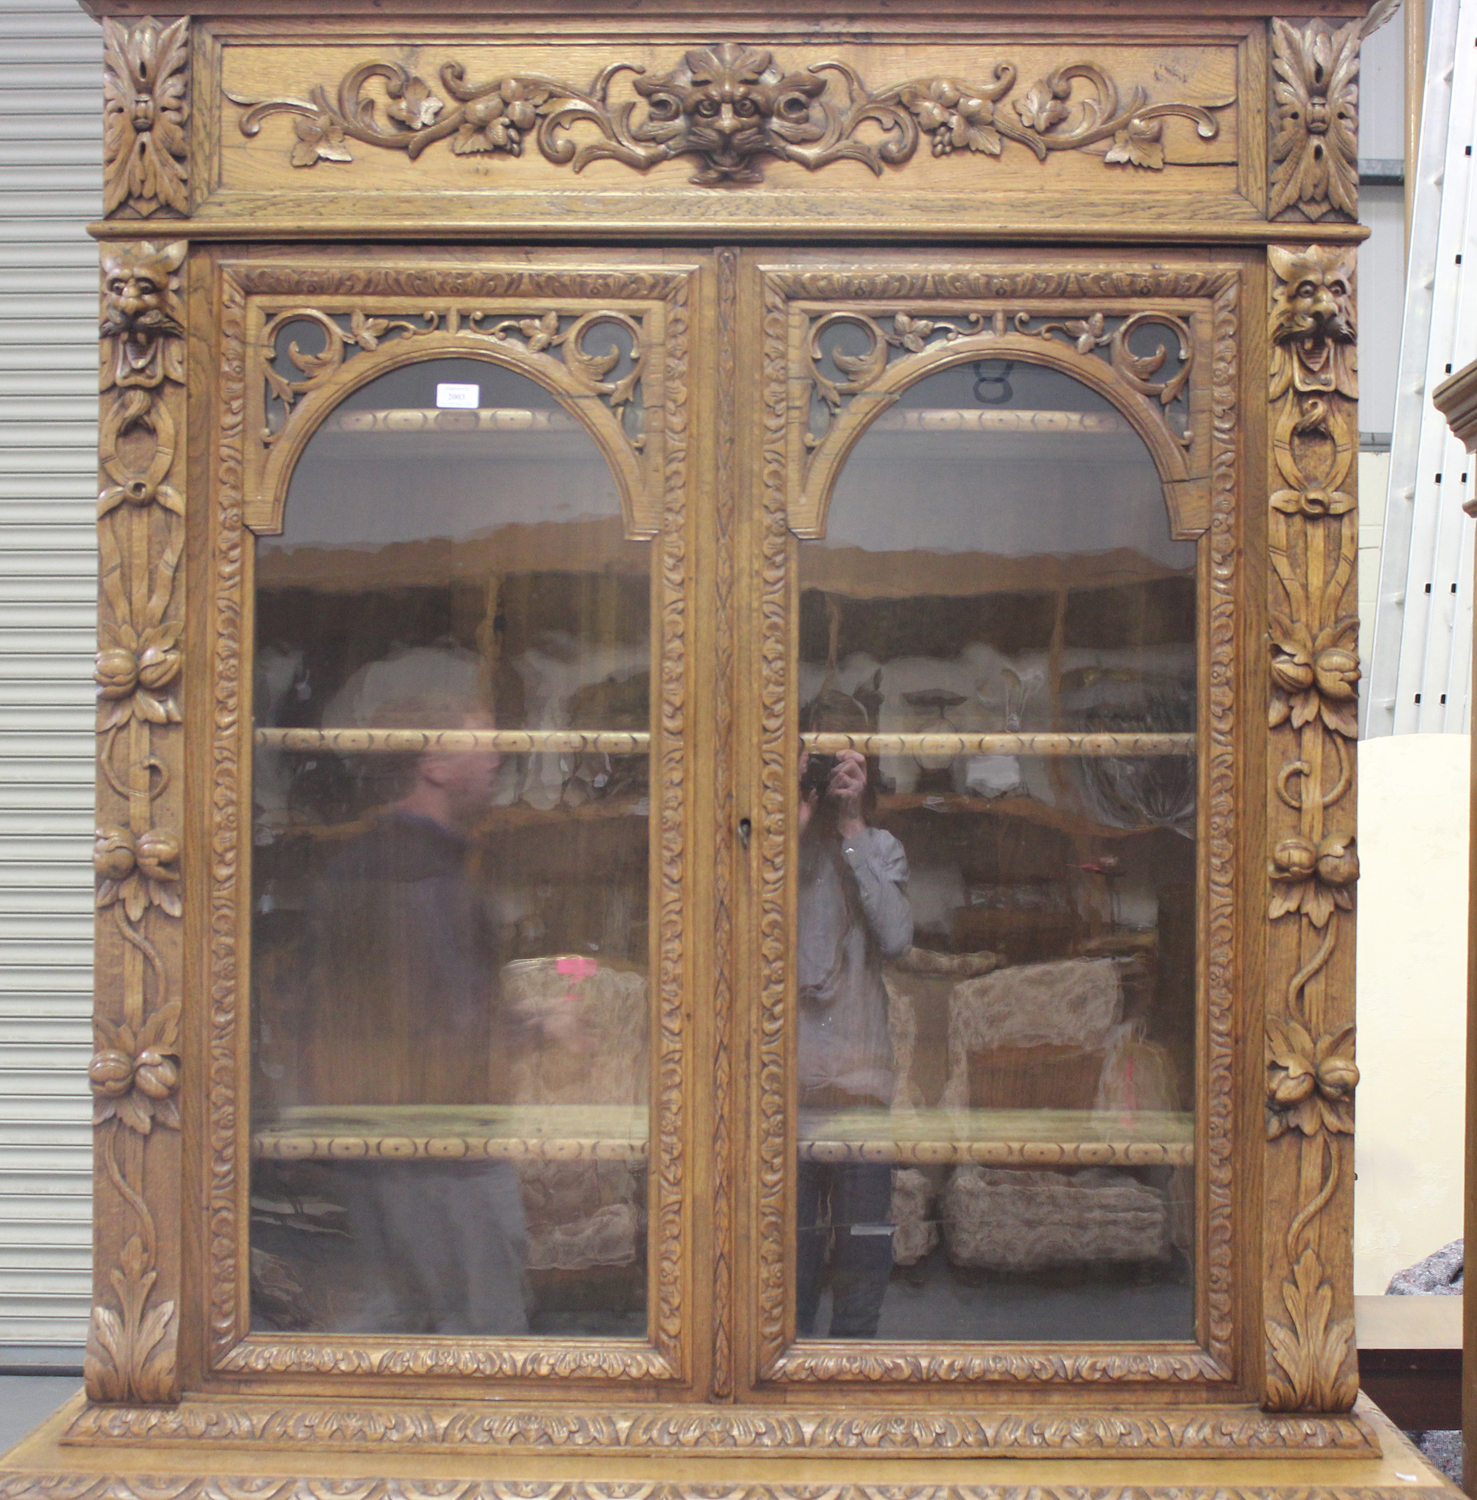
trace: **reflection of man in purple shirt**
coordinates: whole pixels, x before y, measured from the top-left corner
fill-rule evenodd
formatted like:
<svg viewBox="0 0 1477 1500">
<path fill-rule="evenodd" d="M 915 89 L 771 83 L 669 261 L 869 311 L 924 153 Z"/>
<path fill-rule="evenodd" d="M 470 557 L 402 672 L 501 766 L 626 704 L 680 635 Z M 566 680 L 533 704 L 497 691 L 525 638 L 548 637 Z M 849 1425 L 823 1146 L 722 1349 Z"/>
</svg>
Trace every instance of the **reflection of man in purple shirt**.
<svg viewBox="0 0 1477 1500">
<path fill-rule="evenodd" d="M 893 1094 L 894 1070 L 881 961 L 904 951 L 912 942 L 913 920 L 905 892 L 908 871 L 905 851 L 892 833 L 868 826 L 861 812 L 867 777 L 865 758 L 853 750 L 840 753 L 824 789 L 801 797 L 796 969 L 799 1007 L 798 1065 L 800 1110 L 824 1115 L 848 1109 L 888 1109 Z M 813 1336 L 826 1249 L 831 1251 L 832 1338 L 875 1336 L 891 1267 L 891 1167 L 874 1163 L 800 1163 L 797 1187 L 797 1333 Z M 803 785 L 810 757 L 802 751 L 800 770 Z"/>
</svg>

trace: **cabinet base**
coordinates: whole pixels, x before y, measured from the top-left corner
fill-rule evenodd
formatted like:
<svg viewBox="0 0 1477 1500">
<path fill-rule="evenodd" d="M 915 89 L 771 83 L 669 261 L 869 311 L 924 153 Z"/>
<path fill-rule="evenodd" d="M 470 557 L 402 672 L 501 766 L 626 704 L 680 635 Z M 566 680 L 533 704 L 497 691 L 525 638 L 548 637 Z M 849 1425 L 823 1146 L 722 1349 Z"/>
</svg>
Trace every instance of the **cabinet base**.
<svg viewBox="0 0 1477 1500">
<path fill-rule="evenodd" d="M 1095 1500 L 1325 1500 L 1457 1500 L 1459 1494 L 1366 1399 L 1355 1413 L 1371 1439 L 1357 1449 L 1288 1445 L 1262 1453 L 1152 1450 L 960 1453 L 706 1449 L 698 1452 L 677 1442 L 636 1451 L 600 1453 L 398 1443 L 385 1435 L 333 1441 L 312 1422 L 299 1428 L 277 1401 L 278 1422 L 269 1436 L 104 1438 L 94 1414 L 122 1413 L 122 1408 L 88 1408 L 79 1395 L 0 1460 L 0 1500 L 493 1500 L 879 1500 Z M 193 1402 L 176 1410 L 243 1410 L 248 1402 Z M 1305 1418 L 1311 1438 L 1322 1419 Z"/>
</svg>

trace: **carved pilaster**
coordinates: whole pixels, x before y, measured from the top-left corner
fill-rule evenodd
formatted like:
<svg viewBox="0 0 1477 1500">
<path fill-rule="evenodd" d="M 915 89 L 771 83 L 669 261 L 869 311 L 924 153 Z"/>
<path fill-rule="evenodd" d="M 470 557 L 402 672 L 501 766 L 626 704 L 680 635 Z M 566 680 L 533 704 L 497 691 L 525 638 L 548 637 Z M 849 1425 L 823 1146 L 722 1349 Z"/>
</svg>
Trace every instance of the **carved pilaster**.
<svg viewBox="0 0 1477 1500">
<path fill-rule="evenodd" d="M 1302 251 L 1271 248 L 1270 381 L 1272 466 L 1268 525 L 1270 650 L 1269 938 L 1266 1024 L 1266 1400 L 1269 1410 L 1348 1410 L 1357 1395 L 1351 1259 L 1354 995 L 1353 883 L 1359 873 L 1354 838 L 1354 743 L 1357 733 L 1357 403 L 1352 248 L 1311 246 Z"/>
<path fill-rule="evenodd" d="M 189 22 L 186 16 L 164 26 L 150 17 L 130 25 L 104 19 L 104 211 L 108 215 L 147 218 L 163 210 L 180 217 L 189 213 L 187 169 L 189 93 Z"/>
<path fill-rule="evenodd" d="M 183 310 L 178 287 L 184 244 L 103 247 L 100 421 L 98 731 L 95 1051 L 89 1074 L 95 1101 L 95 1292 L 86 1363 L 88 1393 L 94 1401 L 147 1403 L 175 1399 L 179 1250 L 180 918 L 183 749 L 179 702 L 184 595 L 180 565 L 184 541 L 183 452 L 184 399 Z"/>
</svg>

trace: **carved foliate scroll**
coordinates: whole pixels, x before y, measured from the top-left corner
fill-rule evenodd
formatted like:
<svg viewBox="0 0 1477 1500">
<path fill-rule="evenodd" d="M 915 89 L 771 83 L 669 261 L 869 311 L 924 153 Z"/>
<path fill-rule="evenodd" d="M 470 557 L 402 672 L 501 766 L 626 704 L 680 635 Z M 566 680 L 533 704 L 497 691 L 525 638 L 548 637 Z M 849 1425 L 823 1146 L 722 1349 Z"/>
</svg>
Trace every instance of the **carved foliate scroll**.
<svg viewBox="0 0 1477 1500">
<path fill-rule="evenodd" d="M 86 1364 L 88 1392 L 94 1401 L 160 1402 L 176 1396 L 175 1347 L 178 1315 L 181 851 L 182 733 L 178 694 L 184 613 L 183 548 L 184 311 L 178 287 L 186 246 L 140 243 L 103 249 L 99 513 L 100 593 L 98 681 L 98 824 L 94 857 L 98 930 L 94 1056 L 88 1073 L 95 1100 L 95 1293 Z"/>
<path fill-rule="evenodd" d="M 1355 484 L 1358 441 L 1352 247 L 1310 247 L 1301 251 L 1271 248 L 1270 380 L 1272 463 L 1269 527 L 1270 635 L 1269 961 L 1265 1039 L 1267 1151 L 1266 1405 L 1273 1410 L 1346 1411 L 1357 1394 L 1349 1235 L 1352 1208 L 1353 1050 L 1353 885 L 1358 875 L 1353 796 L 1358 664 L 1355 572 L 1358 542 Z"/>
<path fill-rule="evenodd" d="M 1162 171 L 1165 165 L 1164 121 L 1174 116 L 1191 122 L 1201 140 L 1219 135 L 1216 112 L 1233 106 L 1234 98 L 1203 105 L 1151 98 L 1141 85 L 1124 90 L 1103 68 L 1087 60 L 1069 62 L 1026 84 L 1007 60 L 996 61 L 986 82 L 932 75 L 872 91 L 852 68 L 836 60 L 809 64 L 777 59 L 770 50 L 730 41 L 689 50 L 668 73 L 650 76 L 633 63 L 615 60 L 586 88 L 539 74 L 514 74 L 473 81 L 458 61 L 444 64 L 434 87 L 397 60 L 373 60 L 354 66 L 333 90 L 319 85 L 307 98 L 241 99 L 240 130 L 250 137 L 273 115 L 291 116 L 294 138 L 289 157 L 296 168 L 352 161 L 351 143 L 407 152 L 412 161 L 435 142 L 448 141 L 455 156 L 521 155 L 530 141 L 547 161 L 581 170 L 592 161 L 611 158 L 639 171 L 681 156 L 697 160 L 696 186 L 744 186 L 763 182 L 765 160 L 793 161 L 811 171 L 840 160 L 860 161 L 877 174 L 910 161 L 926 137 L 933 154 L 999 158 L 1009 146 L 1029 150 L 1043 162 L 1054 152 L 1093 149 L 1109 167 Z M 613 96 L 611 83 L 624 73 L 634 73 L 634 99 Z"/>
<path fill-rule="evenodd" d="M 188 148 L 189 19 L 184 16 L 166 26 L 149 17 L 130 25 L 104 19 L 104 213 L 148 217 L 164 209 L 182 217 L 189 212 L 187 172 Z"/>
</svg>

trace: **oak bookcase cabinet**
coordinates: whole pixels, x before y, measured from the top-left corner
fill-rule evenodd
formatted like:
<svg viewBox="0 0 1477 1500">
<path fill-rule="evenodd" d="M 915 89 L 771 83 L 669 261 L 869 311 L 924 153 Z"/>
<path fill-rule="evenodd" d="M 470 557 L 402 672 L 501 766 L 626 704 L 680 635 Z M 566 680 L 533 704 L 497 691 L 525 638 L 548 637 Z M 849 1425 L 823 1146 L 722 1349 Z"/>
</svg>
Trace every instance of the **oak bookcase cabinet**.
<svg viewBox="0 0 1477 1500">
<path fill-rule="evenodd" d="M 1400 1491 L 1441 1484 L 1358 1394 L 1351 1287 L 1354 840 L 1357 115 L 1361 0 L 1271 17 L 1256 0 L 1009 5 L 991 0 L 860 0 L 845 13 L 758 4 L 209 0 L 188 16 L 98 0 L 106 35 L 99 552 L 95 1295 L 84 1393 L 6 1461 L 4 1496 L 756 1496 Z"/>
</svg>

